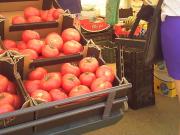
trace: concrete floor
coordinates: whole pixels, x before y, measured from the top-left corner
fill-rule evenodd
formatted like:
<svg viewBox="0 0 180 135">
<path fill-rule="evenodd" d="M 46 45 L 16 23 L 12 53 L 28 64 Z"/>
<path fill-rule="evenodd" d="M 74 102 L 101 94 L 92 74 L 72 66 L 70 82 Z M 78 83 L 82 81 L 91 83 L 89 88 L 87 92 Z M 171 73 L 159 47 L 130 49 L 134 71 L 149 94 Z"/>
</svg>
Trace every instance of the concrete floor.
<svg viewBox="0 0 180 135">
<path fill-rule="evenodd" d="M 162 96 L 157 95 L 156 98 L 156 105 L 154 106 L 149 107 L 141 109 L 135 111 L 130 109 L 126 112 L 123 119 L 116 124 L 109 127 L 108 127 L 91 132 L 84 134 L 85 135 L 178 135 L 178 124 L 180 128 L 180 104 L 178 104 L 177 98 L 170 98 Z"/>
</svg>

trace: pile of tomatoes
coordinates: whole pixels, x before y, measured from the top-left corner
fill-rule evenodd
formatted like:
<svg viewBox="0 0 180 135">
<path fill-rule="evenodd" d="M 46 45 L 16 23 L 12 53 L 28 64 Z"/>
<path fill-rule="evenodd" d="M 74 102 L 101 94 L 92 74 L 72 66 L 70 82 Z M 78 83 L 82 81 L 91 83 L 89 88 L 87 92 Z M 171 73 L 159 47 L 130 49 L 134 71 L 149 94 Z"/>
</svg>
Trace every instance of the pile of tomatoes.
<svg viewBox="0 0 180 135">
<path fill-rule="evenodd" d="M 22 102 L 21 98 L 18 94 L 16 89 L 16 85 L 11 81 L 7 79 L 8 78 L 0 74 L 0 114 L 1 114 L 14 111 L 14 110 L 18 109 L 22 106 Z"/>
<path fill-rule="evenodd" d="M 24 15 L 23 15 L 14 16 L 12 19 L 12 24 L 17 24 L 30 23 L 41 22 L 54 21 L 58 19 L 60 15 L 64 13 L 64 10 L 60 9 L 51 8 L 50 10 L 40 10 L 34 7 L 28 7 L 24 9 Z"/>
<path fill-rule="evenodd" d="M 83 46 L 79 43 L 81 38 L 79 31 L 73 28 L 68 28 L 63 31 L 61 35 L 58 33 L 54 32 L 50 33 L 43 39 L 41 38 L 39 33 L 35 31 L 31 30 L 27 30 L 23 31 L 21 39 L 23 40 L 18 42 L 11 40 L 7 39 L 3 41 L 4 47 L 9 50 L 14 50 L 19 52 L 24 55 L 28 55 L 30 59 L 46 58 L 50 58 L 55 57 L 73 54 L 75 54 L 83 51 Z"/>
<path fill-rule="evenodd" d="M 111 88 L 112 86 L 112 82 L 114 81 L 115 75 L 112 69 L 106 65 L 104 65 L 100 66 L 98 61 L 96 58 L 92 57 L 84 57 L 78 64 L 66 63 L 62 64 L 58 72 L 48 72 L 45 68 L 41 67 L 39 67 L 32 71 L 28 74 L 28 80 L 25 81 L 24 84 L 27 91 L 33 99 L 39 100 L 41 101 L 48 102 L 66 99 L 66 98 L 71 97 L 78 96 L 92 92 L 100 91 L 106 89 Z"/>
</svg>

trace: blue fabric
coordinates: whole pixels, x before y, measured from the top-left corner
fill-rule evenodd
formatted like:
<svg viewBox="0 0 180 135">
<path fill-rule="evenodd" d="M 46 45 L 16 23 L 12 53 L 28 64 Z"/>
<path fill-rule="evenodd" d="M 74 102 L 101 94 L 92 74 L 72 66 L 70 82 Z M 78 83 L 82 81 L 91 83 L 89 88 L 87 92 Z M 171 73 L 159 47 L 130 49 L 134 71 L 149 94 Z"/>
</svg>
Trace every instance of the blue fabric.
<svg viewBox="0 0 180 135">
<path fill-rule="evenodd" d="M 69 9 L 71 13 L 75 14 L 76 13 L 80 13 L 82 9 L 81 2 L 81 0 L 58 0 L 61 7 L 65 10 Z"/>
<path fill-rule="evenodd" d="M 168 16 L 164 22 L 163 21 L 161 27 L 161 31 L 162 49 L 164 57 L 167 67 L 168 71 L 170 76 L 176 80 L 180 80 L 180 17 L 176 16 L 178 17 L 172 16 Z"/>
</svg>

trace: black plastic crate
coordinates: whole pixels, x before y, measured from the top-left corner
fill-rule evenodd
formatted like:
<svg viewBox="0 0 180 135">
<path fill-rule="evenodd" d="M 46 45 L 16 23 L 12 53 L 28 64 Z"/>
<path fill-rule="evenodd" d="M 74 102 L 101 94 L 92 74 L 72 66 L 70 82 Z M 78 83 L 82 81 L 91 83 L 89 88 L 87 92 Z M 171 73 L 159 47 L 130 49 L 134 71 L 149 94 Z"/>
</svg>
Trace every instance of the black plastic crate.
<svg viewBox="0 0 180 135">
<path fill-rule="evenodd" d="M 153 84 L 153 65 L 145 65 L 144 62 L 144 48 L 145 40 L 126 39 L 122 38 L 118 38 L 116 39 L 116 43 L 118 46 L 118 51 L 120 51 L 122 48 L 123 50 L 124 66 L 124 70 L 125 76 L 129 82 L 131 82 L 133 87 L 132 88 L 129 92 L 128 97 L 128 102 L 130 107 L 134 109 L 137 109 L 155 104 L 155 98 Z M 120 66 L 121 62 L 122 62 L 120 58 L 120 52 L 117 53 L 117 71 L 119 76 L 121 75 Z"/>
</svg>

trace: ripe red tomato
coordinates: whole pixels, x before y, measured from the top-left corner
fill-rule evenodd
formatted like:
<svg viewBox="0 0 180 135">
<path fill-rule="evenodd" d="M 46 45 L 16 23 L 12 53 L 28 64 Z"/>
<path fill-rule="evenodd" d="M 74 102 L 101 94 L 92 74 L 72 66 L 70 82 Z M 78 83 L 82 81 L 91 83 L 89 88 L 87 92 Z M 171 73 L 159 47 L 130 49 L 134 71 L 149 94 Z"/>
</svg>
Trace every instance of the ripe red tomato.
<svg viewBox="0 0 180 135">
<path fill-rule="evenodd" d="M 58 89 L 52 89 L 49 93 L 51 96 L 53 100 L 53 101 L 62 100 L 68 98 L 68 97 L 62 90 Z"/>
<path fill-rule="evenodd" d="M 39 40 L 40 38 L 40 36 L 38 32 L 31 30 L 25 30 L 22 34 L 22 40 L 27 43 L 29 40 L 35 39 Z"/>
<path fill-rule="evenodd" d="M 20 50 L 21 54 L 22 54 L 29 57 L 29 58 L 33 60 L 38 58 L 38 56 L 37 52 L 31 49 L 25 49 L 21 51 Z"/>
<path fill-rule="evenodd" d="M 13 82 L 9 81 L 8 83 L 7 92 L 11 94 L 16 94 L 17 93 L 16 88 L 16 86 Z"/>
<path fill-rule="evenodd" d="M 64 54 L 68 55 L 69 54 L 75 54 L 81 52 L 83 50 L 83 46 L 78 42 L 74 40 L 69 41 L 65 42 L 63 46 L 63 50 Z"/>
<path fill-rule="evenodd" d="M 53 15 L 48 13 L 47 16 L 46 21 L 54 21 Z"/>
<path fill-rule="evenodd" d="M 44 78 L 47 73 L 48 73 L 46 69 L 42 67 L 37 67 L 37 68 L 33 70 L 33 71 L 29 73 L 28 78 L 30 80 L 40 80 Z"/>
<path fill-rule="evenodd" d="M 82 59 L 79 63 L 79 67 L 82 73 L 83 72 L 95 72 L 99 66 L 99 63 L 96 58 L 92 57 L 86 57 Z"/>
<path fill-rule="evenodd" d="M 42 21 L 41 17 L 37 16 L 30 16 L 29 18 L 28 16 L 27 22 L 29 23 L 42 22 Z"/>
<path fill-rule="evenodd" d="M 14 98 L 12 94 L 6 92 L 2 92 L 1 94 L 0 92 L 0 106 L 4 104 L 8 104 L 13 105 L 14 101 Z"/>
<path fill-rule="evenodd" d="M 49 34 L 48 34 L 45 40 L 46 44 L 50 45 L 57 48 L 59 50 L 61 50 L 63 46 L 63 41 L 59 34 L 54 32 Z"/>
<path fill-rule="evenodd" d="M 17 42 L 17 47 L 20 51 L 21 50 L 27 49 L 26 43 L 24 41 L 21 41 Z"/>
<path fill-rule="evenodd" d="M 93 81 L 91 85 L 91 89 L 93 92 L 98 91 L 104 90 L 112 87 L 112 84 L 108 81 L 105 80 L 105 78 L 97 78 L 97 79 Z"/>
<path fill-rule="evenodd" d="M 4 92 L 7 91 L 9 81 L 8 80 L 6 77 L 0 74 L 0 92 Z"/>
<path fill-rule="evenodd" d="M 22 16 L 14 16 L 12 19 L 12 24 L 19 24 L 26 23 L 26 19 Z"/>
<path fill-rule="evenodd" d="M 29 94 L 39 89 L 40 89 L 40 80 L 35 80 L 31 81 L 29 80 L 24 82 L 24 87 L 25 85 L 26 90 Z"/>
<path fill-rule="evenodd" d="M 89 88 L 88 87 L 83 85 L 80 85 L 75 87 L 70 91 L 69 96 L 69 97 L 73 97 L 82 95 L 87 94 L 91 92 Z"/>
<path fill-rule="evenodd" d="M 69 29 L 65 29 L 62 33 L 62 38 L 64 42 L 72 40 L 74 40 L 78 42 L 79 42 L 81 37 L 80 36 L 79 30 L 78 32 L 76 29 L 72 28 L 67 28 Z"/>
<path fill-rule="evenodd" d="M 61 70 L 62 75 L 67 74 L 73 74 L 78 77 L 80 75 L 80 71 L 79 67 L 70 63 L 64 63 L 63 65 L 62 63 Z"/>
<path fill-rule="evenodd" d="M 30 49 L 34 50 L 35 51 L 39 54 L 43 51 L 42 50 L 43 46 L 45 46 L 45 42 L 41 40 L 33 39 L 31 41 L 30 39 L 27 43 L 27 48 Z"/>
<path fill-rule="evenodd" d="M 49 91 L 53 89 L 57 89 L 60 88 L 61 84 L 61 75 L 58 73 L 53 72 L 51 73 L 46 74 L 44 78 L 41 80 L 40 84 L 40 88 L 44 90 Z"/>
<path fill-rule="evenodd" d="M 16 42 L 12 40 L 7 39 L 3 41 L 3 44 L 6 49 L 15 48 L 16 48 Z"/>
<path fill-rule="evenodd" d="M 57 48 L 50 45 L 47 45 L 43 47 L 42 50 L 42 56 L 46 58 L 48 58 L 57 57 L 59 54 L 59 50 Z"/>
<path fill-rule="evenodd" d="M 32 16 L 40 16 L 40 11 L 36 8 L 32 7 L 28 7 L 24 9 L 24 17 L 27 18 L 31 17 Z"/>
<path fill-rule="evenodd" d="M 47 91 L 43 90 L 37 90 L 35 91 L 30 94 L 33 99 L 39 100 L 44 102 L 48 102 L 52 101 L 52 97 L 51 96 Z"/>
<path fill-rule="evenodd" d="M 82 85 L 86 85 L 86 86 L 90 87 L 92 83 L 96 78 L 95 74 L 91 72 L 84 72 L 84 73 L 80 75 L 79 79 L 80 79 Z"/>
<path fill-rule="evenodd" d="M 64 10 L 62 9 L 56 9 L 53 13 L 53 15 L 54 19 L 58 19 L 60 15 L 64 13 Z"/>
<path fill-rule="evenodd" d="M 96 75 L 98 78 L 102 78 L 101 77 L 106 79 L 106 81 L 113 82 L 113 81 L 115 77 L 115 75 L 112 69 L 109 67 L 105 65 L 103 65 L 99 67 L 96 71 Z"/>
<path fill-rule="evenodd" d="M 14 99 L 13 107 L 16 109 L 20 109 L 22 105 L 21 97 L 17 95 L 13 95 Z"/>
<path fill-rule="evenodd" d="M 48 14 L 53 14 L 56 9 L 54 8 L 52 8 L 48 10 Z"/>
<path fill-rule="evenodd" d="M 42 10 L 40 13 L 40 15 L 42 19 L 42 21 L 47 21 L 48 10 Z"/>
<path fill-rule="evenodd" d="M 12 105 L 8 104 L 4 104 L 0 106 L 0 114 L 2 114 L 14 111 L 14 109 Z"/>
<path fill-rule="evenodd" d="M 80 81 L 79 80 L 75 75 L 71 74 L 65 74 L 62 79 L 62 87 L 66 93 L 69 93 L 73 87 L 74 88 L 76 86 L 80 85 Z"/>
</svg>

